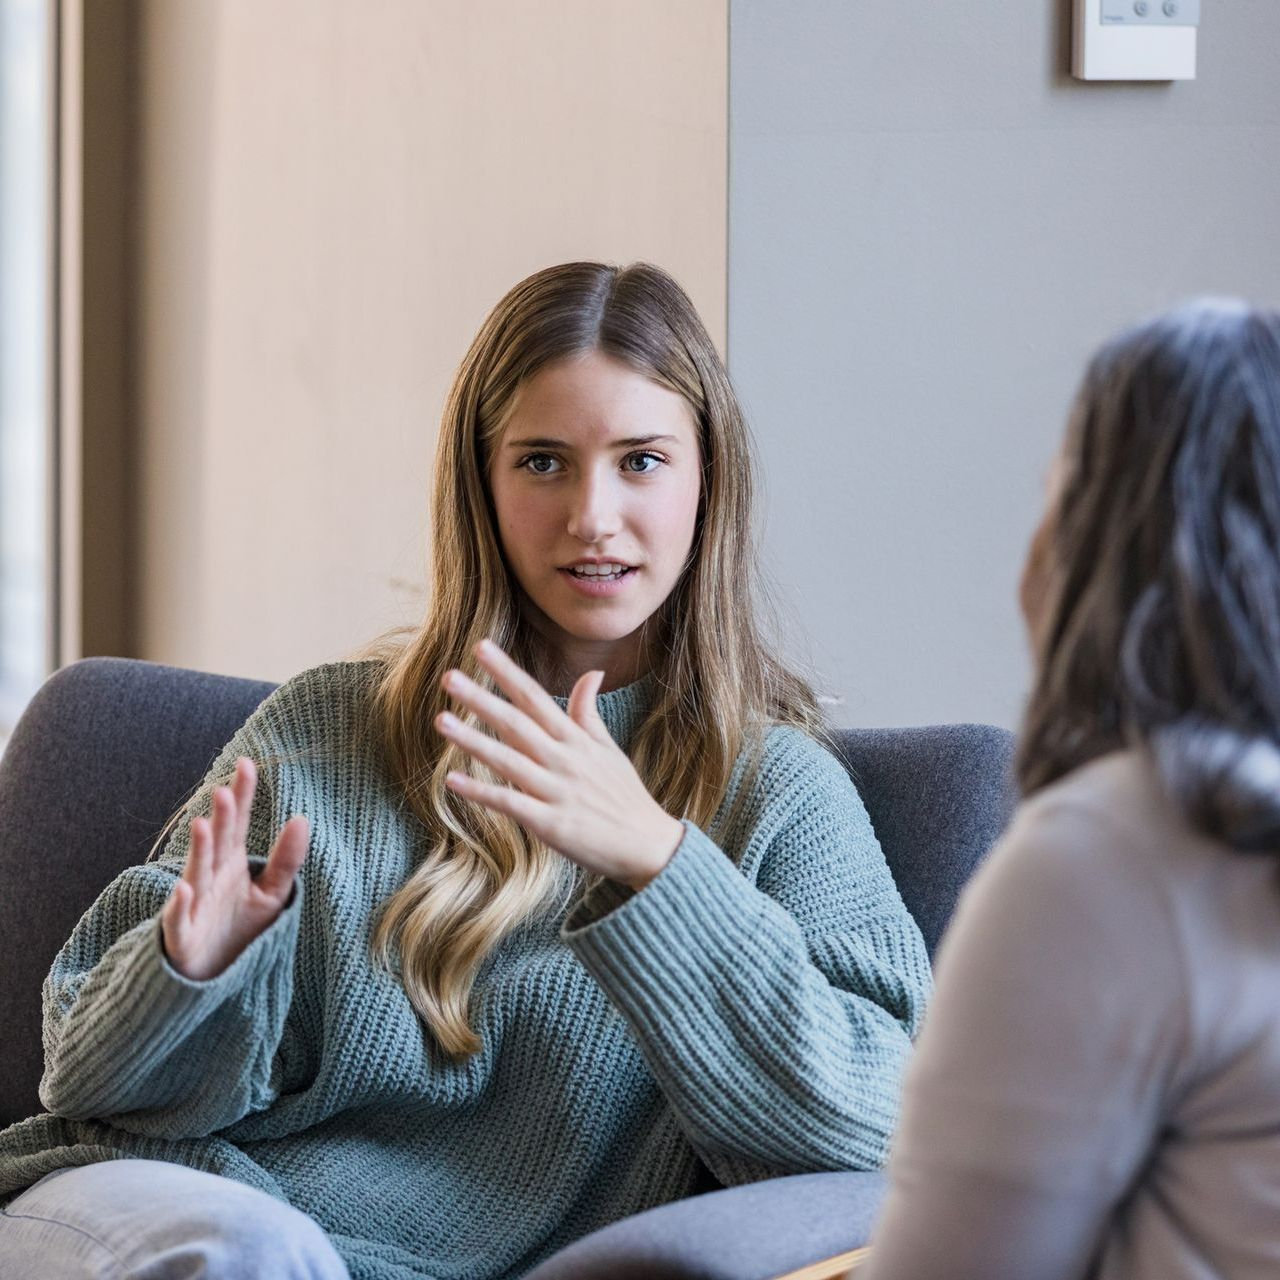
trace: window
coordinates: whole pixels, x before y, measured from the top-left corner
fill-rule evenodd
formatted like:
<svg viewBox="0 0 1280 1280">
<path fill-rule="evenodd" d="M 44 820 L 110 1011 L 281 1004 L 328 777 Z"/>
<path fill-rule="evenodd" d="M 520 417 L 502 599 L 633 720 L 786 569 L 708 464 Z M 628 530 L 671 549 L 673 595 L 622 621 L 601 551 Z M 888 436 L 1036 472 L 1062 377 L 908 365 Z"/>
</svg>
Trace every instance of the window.
<svg viewBox="0 0 1280 1280">
<path fill-rule="evenodd" d="M 53 108 L 52 80 L 54 27 L 53 0 L 0 0 L 0 752 L 27 702 L 49 673 L 51 576 L 53 572 L 50 465 L 52 452 L 51 363 Z"/>
</svg>

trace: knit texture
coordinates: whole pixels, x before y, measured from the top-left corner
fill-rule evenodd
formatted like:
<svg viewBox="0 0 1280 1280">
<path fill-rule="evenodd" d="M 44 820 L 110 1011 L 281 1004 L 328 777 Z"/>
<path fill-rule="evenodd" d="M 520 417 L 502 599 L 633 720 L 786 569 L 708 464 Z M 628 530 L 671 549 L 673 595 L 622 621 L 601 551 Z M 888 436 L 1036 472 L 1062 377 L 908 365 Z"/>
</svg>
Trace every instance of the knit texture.
<svg viewBox="0 0 1280 1280">
<path fill-rule="evenodd" d="M 932 987 L 924 943 L 897 890 L 856 789 L 840 762 L 807 734 L 784 725 L 770 728 L 759 786 L 722 848 L 691 820 L 670 863 L 640 892 L 610 880 L 504 940 L 479 970 L 472 1015 L 485 1047 L 465 1063 L 450 1061 L 411 1006 L 396 975 L 373 964 L 368 946 L 375 909 L 402 884 L 424 854 L 424 831 L 367 742 L 369 695 L 375 662 L 330 662 L 295 675 L 263 701 L 221 753 L 156 861 L 123 870 L 82 917 L 44 981 L 42 1113 L 0 1132 L 0 1205 L 55 1168 L 126 1157 L 169 1160 L 237 1179 L 297 1206 L 324 1227 L 357 1280 L 514 1280 L 572 1241 L 621 1218 L 693 1193 L 703 1164 L 726 1186 L 794 1173 L 880 1168 L 896 1121 L 903 1069 Z M 163 956 L 159 915 L 188 857 L 191 817 L 210 814 L 212 789 L 240 754 L 260 760 L 270 750 L 299 757 L 260 767 L 246 843 L 255 874 L 290 815 L 308 816 L 311 846 L 285 909 L 220 975 L 204 982 L 183 978 Z M 653 677 L 597 696 L 600 717 L 624 751 L 652 703 Z M 745 751 L 710 829 L 716 830 L 743 777 Z"/>
</svg>

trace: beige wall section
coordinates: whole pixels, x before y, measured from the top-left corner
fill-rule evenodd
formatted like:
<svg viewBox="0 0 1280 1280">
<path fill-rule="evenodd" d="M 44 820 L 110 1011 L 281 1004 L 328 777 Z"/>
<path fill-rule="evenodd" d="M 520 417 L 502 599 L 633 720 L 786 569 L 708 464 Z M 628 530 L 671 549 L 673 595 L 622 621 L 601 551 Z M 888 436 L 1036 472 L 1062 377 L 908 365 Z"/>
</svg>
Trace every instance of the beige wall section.
<svg viewBox="0 0 1280 1280">
<path fill-rule="evenodd" d="M 581 0 L 424 3 L 420 0 L 150 0 L 141 9 L 140 50 L 137 578 L 139 657 L 280 681 L 306 666 L 343 656 L 383 628 L 422 616 L 430 469 L 439 417 L 451 375 L 484 315 L 508 287 L 539 267 L 574 258 L 657 261 L 683 282 L 724 354 L 726 301 L 727 17 L 725 0 Z"/>
</svg>

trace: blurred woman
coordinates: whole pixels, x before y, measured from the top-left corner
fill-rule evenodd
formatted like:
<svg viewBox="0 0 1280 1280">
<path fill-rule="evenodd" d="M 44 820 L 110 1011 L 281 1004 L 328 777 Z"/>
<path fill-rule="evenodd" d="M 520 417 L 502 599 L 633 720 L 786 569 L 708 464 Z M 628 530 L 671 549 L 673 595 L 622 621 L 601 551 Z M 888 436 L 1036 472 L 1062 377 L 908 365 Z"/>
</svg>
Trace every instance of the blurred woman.
<svg viewBox="0 0 1280 1280">
<path fill-rule="evenodd" d="M 891 1189 L 859 1280 L 1251 1280 L 1280 1275 L 1280 315 L 1231 301 L 1198 301 L 1110 342 L 1090 363 L 1049 488 L 1047 508 L 1026 563 L 1020 595 L 1037 666 L 1016 765 L 1023 802 L 1007 833 L 966 889 L 937 958 L 937 991 L 906 1079 L 902 1124 L 891 1151 Z"/>
</svg>

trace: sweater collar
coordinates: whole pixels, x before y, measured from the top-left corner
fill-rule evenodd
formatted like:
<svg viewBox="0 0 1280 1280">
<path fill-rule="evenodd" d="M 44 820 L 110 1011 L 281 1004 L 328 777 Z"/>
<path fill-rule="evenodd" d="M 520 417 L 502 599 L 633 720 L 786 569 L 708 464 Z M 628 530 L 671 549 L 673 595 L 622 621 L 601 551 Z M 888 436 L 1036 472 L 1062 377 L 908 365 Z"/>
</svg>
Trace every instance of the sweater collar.
<svg viewBox="0 0 1280 1280">
<path fill-rule="evenodd" d="M 656 679 L 653 672 L 648 672 L 637 681 L 597 695 L 596 704 L 599 715 L 616 743 L 626 751 L 633 734 L 652 705 Z M 569 698 L 565 696 L 551 695 L 562 710 L 567 711 Z"/>
</svg>

